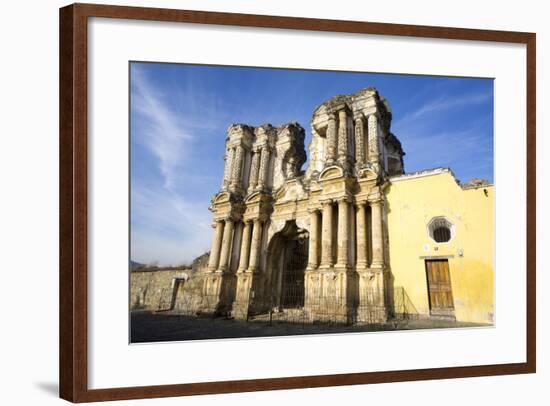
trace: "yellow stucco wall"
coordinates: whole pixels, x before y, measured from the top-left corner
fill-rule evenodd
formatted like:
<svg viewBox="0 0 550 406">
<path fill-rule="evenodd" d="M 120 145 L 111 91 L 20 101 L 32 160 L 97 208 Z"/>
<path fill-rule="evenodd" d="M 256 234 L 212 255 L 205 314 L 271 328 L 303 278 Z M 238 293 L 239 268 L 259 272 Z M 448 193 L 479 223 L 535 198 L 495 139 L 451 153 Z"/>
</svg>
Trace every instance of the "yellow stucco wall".
<svg viewBox="0 0 550 406">
<path fill-rule="evenodd" d="M 494 311 L 493 299 L 494 289 L 493 254 L 494 242 L 494 186 L 484 186 L 474 189 L 463 190 L 455 181 L 454 177 L 450 171 L 446 170 L 435 174 L 418 176 L 407 176 L 392 181 L 386 190 L 387 204 L 387 223 L 389 246 L 388 258 L 394 279 L 394 286 L 402 286 L 419 313 L 425 315 L 430 315 L 425 266 L 425 260 L 430 257 L 448 257 L 456 319 L 460 321 L 492 323 Z M 454 226 L 454 235 L 448 243 L 437 243 L 429 237 L 428 224 L 433 217 L 445 216 Z"/>
</svg>

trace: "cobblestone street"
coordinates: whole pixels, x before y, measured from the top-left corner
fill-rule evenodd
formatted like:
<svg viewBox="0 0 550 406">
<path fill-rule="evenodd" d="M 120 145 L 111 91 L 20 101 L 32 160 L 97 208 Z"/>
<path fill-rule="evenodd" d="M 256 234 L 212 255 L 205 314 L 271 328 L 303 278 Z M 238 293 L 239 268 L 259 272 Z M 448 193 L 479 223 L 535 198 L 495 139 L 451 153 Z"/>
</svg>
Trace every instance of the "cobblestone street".
<svg viewBox="0 0 550 406">
<path fill-rule="evenodd" d="M 381 331 L 441 328 L 476 327 L 489 326 L 483 324 L 465 323 L 443 320 L 412 320 L 370 325 L 316 324 L 281 323 L 275 322 L 271 325 L 263 320 L 247 322 L 221 318 L 194 317 L 168 313 L 157 313 L 137 311 L 131 313 L 131 342 L 135 343 L 211 339 L 280 336 L 312 334 L 349 333 Z"/>
</svg>

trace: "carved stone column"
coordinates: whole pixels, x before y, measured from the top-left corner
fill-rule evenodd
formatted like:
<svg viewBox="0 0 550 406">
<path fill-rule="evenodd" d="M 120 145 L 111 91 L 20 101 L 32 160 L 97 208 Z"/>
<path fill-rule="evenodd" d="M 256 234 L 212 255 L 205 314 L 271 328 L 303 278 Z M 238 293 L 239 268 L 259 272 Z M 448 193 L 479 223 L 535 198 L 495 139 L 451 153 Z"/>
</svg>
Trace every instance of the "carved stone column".
<svg viewBox="0 0 550 406">
<path fill-rule="evenodd" d="M 369 145 L 368 157 L 369 161 L 377 163 L 379 162 L 378 134 L 378 117 L 374 114 L 368 115 L 368 147 Z"/>
<path fill-rule="evenodd" d="M 211 248 L 209 259 L 208 268 L 211 271 L 215 271 L 217 268 L 219 263 L 221 246 L 224 227 L 224 221 L 215 221 L 215 229 L 213 238 Z"/>
<path fill-rule="evenodd" d="M 242 174 L 244 155 L 244 149 L 242 145 L 238 145 L 235 150 L 235 157 L 233 166 L 232 181 L 232 185 L 235 187 L 242 187 Z"/>
<path fill-rule="evenodd" d="M 262 189 L 266 187 L 267 183 L 267 179 L 269 170 L 270 151 L 268 146 L 264 146 L 261 150 L 261 154 L 260 163 L 259 173 L 258 188 Z"/>
<path fill-rule="evenodd" d="M 249 192 L 253 191 L 256 187 L 258 182 L 258 173 L 259 169 L 260 153 L 260 149 L 259 151 L 258 149 L 253 152 L 250 173 L 250 178 L 248 190 Z"/>
<path fill-rule="evenodd" d="M 310 223 L 309 242 L 308 265 L 308 270 L 313 270 L 317 268 L 319 263 L 318 260 L 318 246 L 319 224 L 319 215 L 318 210 L 312 210 L 310 213 Z"/>
<path fill-rule="evenodd" d="M 344 110 L 340 110 L 339 113 L 338 139 L 338 160 L 341 164 L 345 166 L 348 161 L 348 141 L 347 130 L 348 132 L 347 125 L 347 112 Z"/>
<path fill-rule="evenodd" d="M 223 237 L 220 256 L 220 260 L 218 270 L 222 272 L 227 271 L 231 253 L 231 244 L 232 242 L 234 225 L 233 220 L 227 219 L 224 226 Z"/>
<path fill-rule="evenodd" d="M 326 160 L 327 164 L 335 163 L 334 162 L 336 158 L 337 146 L 337 133 L 336 118 L 334 113 L 330 113 L 328 121 L 327 134 L 326 136 L 327 140 L 327 158 Z"/>
<path fill-rule="evenodd" d="M 357 203 L 356 220 L 357 249 L 357 269 L 363 269 L 367 268 L 368 264 L 367 251 L 367 234 L 366 211 L 366 203 L 364 202 Z"/>
<path fill-rule="evenodd" d="M 248 269 L 249 261 L 250 249 L 250 245 L 251 231 L 252 225 L 250 221 L 245 221 L 244 226 L 243 234 L 241 244 L 240 258 L 239 263 L 238 272 L 242 272 Z"/>
<path fill-rule="evenodd" d="M 233 148 L 229 148 L 228 150 L 227 148 L 226 154 L 224 158 L 225 162 L 224 170 L 223 185 L 224 187 L 231 183 L 232 171 L 232 166 L 234 150 Z"/>
<path fill-rule="evenodd" d="M 370 202 L 372 218 L 372 261 L 371 268 L 384 268 L 384 243 L 383 220 L 383 202 L 381 198 Z"/>
<path fill-rule="evenodd" d="M 332 226 L 333 228 L 332 213 L 333 209 L 331 201 L 322 202 L 322 250 L 321 267 L 332 267 L 334 263 L 333 264 L 332 247 Z"/>
<path fill-rule="evenodd" d="M 249 269 L 250 271 L 254 272 L 258 271 L 259 267 L 260 253 L 261 245 L 262 227 L 262 223 L 259 219 L 255 219 L 253 225 L 252 237 L 250 254 Z"/>
<path fill-rule="evenodd" d="M 362 114 L 355 118 L 355 154 L 356 166 L 360 167 L 364 164 L 365 160 L 365 156 L 364 133 L 364 120 Z"/>
<path fill-rule="evenodd" d="M 347 268 L 349 264 L 349 205 L 348 200 L 345 198 L 338 201 L 338 224 L 337 237 L 338 241 L 337 250 L 337 267 Z"/>
</svg>

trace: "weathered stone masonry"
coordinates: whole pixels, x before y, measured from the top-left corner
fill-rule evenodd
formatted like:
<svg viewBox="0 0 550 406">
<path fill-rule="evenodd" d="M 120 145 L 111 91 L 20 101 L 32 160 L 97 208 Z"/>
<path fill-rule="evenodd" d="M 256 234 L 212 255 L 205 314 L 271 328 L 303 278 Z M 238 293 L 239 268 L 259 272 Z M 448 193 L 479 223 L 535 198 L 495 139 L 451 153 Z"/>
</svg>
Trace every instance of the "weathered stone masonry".
<svg viewBox="0 0 550 406">
<path fill-rule="evenodd" d="M 312 138 L 309 148 L 310 162 L 305 172 L 300 169 L 306 160 L 304 144 L 304 130 L 297 122 L 275 127 L 269 124 L 255 127 L 237 123 L 229 127 L 226 145 L 224 175 L 220 191 L 213 198 L 211 208 L 214 215 L 214 230 L 208 267 L 205 272 L 203 294 L 206 299 L 203 312 L 229 312 L 241 319 L 275 308 L 299 307 L 308 312 L 313 320 L 323 318 L 323 309 L 330 305 L 336 310 L 338 318 L 344 321 L 375 322 L 387 320 L 390 307 L 388 303 L 391 280 L 388 264 L 385 198 L 383 189 L 388 177 L 403 173 L 403 151 L 397 138 L 390 132 L 391 112 L 387 102 L 371 87 L 353 94 L 336 96 L 322 104 L 314 111 L 311 122 Z M 308 256 L 301 270 L 300 262 L 303 255 Z"/>
</svg>

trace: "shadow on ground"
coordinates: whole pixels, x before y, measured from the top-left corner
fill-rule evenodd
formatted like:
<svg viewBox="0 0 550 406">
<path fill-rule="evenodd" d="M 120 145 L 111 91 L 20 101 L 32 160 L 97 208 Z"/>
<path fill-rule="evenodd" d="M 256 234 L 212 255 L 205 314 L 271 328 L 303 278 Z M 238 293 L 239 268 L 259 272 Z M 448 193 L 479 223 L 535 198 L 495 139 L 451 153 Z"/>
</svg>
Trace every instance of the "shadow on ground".
<svg viewBox="0 0 550 406">
<path fill-rule="evenodd" d="M 139 311 L 133 311 L 131 315 L 131 343 L 135 343 L 231 338 L 284 336 L 293 335 L 318 334 L 405 330 L 488 326 L 484 324 L 469 323 L 446 320 L 433 320 L 429 319 L 413 320 L 403 320 L 381 324 L 359 325 L 331 324 L 310 324 L 275 322 L 271 324 L 264 321 L 240 321 L 232 319 L 188 316 L 169 313 L 158 313 Z"/>
</svg>

